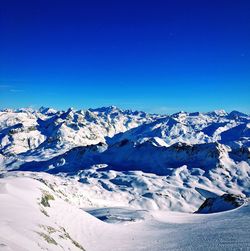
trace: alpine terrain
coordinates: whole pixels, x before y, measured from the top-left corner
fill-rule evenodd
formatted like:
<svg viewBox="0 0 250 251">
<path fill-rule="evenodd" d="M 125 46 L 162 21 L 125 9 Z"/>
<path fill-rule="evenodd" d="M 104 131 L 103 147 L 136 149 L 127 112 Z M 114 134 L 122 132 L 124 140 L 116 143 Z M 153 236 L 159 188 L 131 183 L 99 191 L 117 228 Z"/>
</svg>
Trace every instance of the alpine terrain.
<svg viewBox="0 0 250 251">
<path fill-rule="evenodd" d="M 195 112 L 181 112 L 170 115 L 147 114 L 141 111 L 122 110 L 113 106 L 94 109 L 82 110 L 69 109 L 65 111 L 42 107 L 38 110 L 30 109 L 5 109 L 0 111 L 0 250 L 27 251 L 48 250 L 125 251 L 206 250 L 250 250 L 250 116 L 237 111 L 227 112 L 220 110 L 205 113 Z"/>
</svg>

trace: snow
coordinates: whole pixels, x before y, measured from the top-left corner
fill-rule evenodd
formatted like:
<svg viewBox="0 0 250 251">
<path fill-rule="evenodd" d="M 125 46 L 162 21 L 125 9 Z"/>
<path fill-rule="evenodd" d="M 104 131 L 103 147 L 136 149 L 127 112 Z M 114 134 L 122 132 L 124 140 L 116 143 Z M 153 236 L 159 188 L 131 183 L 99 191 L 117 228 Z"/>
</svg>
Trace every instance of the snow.
<svg viewBox="0 0 250 251">
<path fill-rule="evenodd" d="M 196 112 L 192 113 L 182 112 L 171 115 L 146 114 L 140 111 L 122 110 L 114 106 L 93 109 L 62 111 L 43 107 L 38 110 L 28 109 L 0 110 L 0 250 L 21 250 L 119 250 L 123 251 L 138 250 L 160 251 L 165 250 L 249 250 L 249 225 L 250 163 L 249 159 L 250 147 L 250 116 L 237 111 L 229 113 L 222 110 L 204 113 Z"/>
<path fill-rule="evenodd" d="M 122 250 L 126 251 L 139 250 L 232 250 L 248 250 L 250 243 L 249 234 L 250 206 L 248 201 L 241 207 L 232 211 L 207 215 L 202 215 L 161 211 L 150 211 L 119 208 L 107 208 L 90 211 L 94 214 L 105 221 L 99 220 L 87 213 L 63 200 L 51 189 L 39 181 L 30 178 L 16 177 L 7 177 L 0 180 L 0 197 L 1 201 L 0 208 L 0 250 L 41 250 L 45 249 L 52 250 L 68 249 L 73 250 L 80 250 L 75 243 L 87 250 Z M 45 207 L 39 204 L 44 191 L 54 196 L 54 200 L 49 201 L 51 207 Z M 48 216 L 43 214 L 41 208 L 47 211 Z"/>
</svg>

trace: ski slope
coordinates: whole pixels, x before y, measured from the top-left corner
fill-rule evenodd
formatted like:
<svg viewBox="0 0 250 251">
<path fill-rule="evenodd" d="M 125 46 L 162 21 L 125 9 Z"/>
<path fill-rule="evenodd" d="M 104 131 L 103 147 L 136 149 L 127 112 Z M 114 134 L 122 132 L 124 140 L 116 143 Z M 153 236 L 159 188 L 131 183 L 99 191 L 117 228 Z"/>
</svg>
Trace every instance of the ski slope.
<svg viewBox="0 0 250 251">
<path fill-rule="evenodd" d="M 58 197 L 57 193 L 41 182 L 30 178 L 18 177 L 8 177 L 0 180 L 0 250 L 65 250 L 117 250 L 125 251 L 140 250 L 229 250 L 248 250 L 250 243 L 250 228 L 249 224 L 250 216 L 250 206 L 248 202 L 239 208 L 230 211 L 205 215 L 173 212 L 129 209 L 117 207 L 101 209 L 90 213 L 100 218 L 108 215 L 114 221 L 101 221 L 83 210 L 69 203 Z M 41 205 L 41 198 L 45 193 L 50 194 L 54 199 L 49 201 L 49 206 Z"/>
</svg>

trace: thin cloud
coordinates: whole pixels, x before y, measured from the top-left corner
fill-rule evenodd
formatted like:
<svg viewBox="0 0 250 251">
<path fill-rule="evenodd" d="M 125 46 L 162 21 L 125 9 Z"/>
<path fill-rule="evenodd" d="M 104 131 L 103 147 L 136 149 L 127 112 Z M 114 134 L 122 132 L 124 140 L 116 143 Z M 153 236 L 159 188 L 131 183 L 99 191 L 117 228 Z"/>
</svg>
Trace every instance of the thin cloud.
<svg viewBox="0 0 250 251">
<path fill-rule="evenodd" d="M 21 89 L 10 89 L 10 92 L 15 93 L 19 93 L 25 91 Z"/>
<path fill-rule="evenodd" d="M 6 84 L 0 84 L 0 88 L 3 89 L 11 88 L 13 86 Z"/>
</svg>

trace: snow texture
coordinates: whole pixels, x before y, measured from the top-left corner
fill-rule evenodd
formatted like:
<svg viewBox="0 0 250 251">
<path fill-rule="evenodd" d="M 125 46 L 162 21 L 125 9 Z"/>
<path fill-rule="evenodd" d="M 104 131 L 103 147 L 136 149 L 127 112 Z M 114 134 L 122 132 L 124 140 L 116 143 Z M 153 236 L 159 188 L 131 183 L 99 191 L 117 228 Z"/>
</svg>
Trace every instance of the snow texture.
<svg viewBox="0 0 250 251">
<path fill-rule="evenodd" d="M 237 111 L 229 113 L 222 110 L 204 113 L 196 112 L 192 113 L 182 112 L 171 115 L 148 114 L 140 111 L 122 110 L 113 106 L 94 109 L 58 111 L 52 108 L 5 110 L 0 110 L 0 250 L 13 250 L 17 251 L 32 250 L 120 250 L 124 251 L 137 250 L 161 251 L 166 250 L 250 250 L 249 233 L 250 207 L 249 203 L 250 185 L 250 116 Z"/>
</svg>

